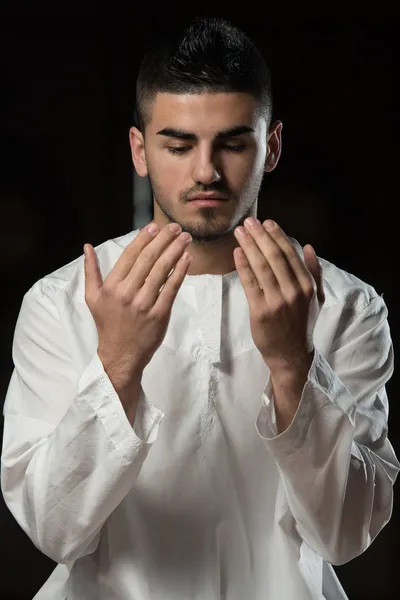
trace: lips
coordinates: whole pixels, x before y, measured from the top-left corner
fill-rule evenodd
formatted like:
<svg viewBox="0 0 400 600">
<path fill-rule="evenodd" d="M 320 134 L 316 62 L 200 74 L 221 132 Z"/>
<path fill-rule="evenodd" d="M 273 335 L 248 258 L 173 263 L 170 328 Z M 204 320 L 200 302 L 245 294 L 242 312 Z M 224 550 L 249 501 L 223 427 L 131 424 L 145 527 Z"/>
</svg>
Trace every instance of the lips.
<svg viewBox="0 0 400 600">
<path fill-rule="evenodd" d="M 214 195 L 199 195 L 189 199 L 189 201 L 203 200 L 207 201 L 207 200 L 211 201 L 213 200 L 224 201 L 228 200 L 228 198 L 220 196 Z"/>
</svg>

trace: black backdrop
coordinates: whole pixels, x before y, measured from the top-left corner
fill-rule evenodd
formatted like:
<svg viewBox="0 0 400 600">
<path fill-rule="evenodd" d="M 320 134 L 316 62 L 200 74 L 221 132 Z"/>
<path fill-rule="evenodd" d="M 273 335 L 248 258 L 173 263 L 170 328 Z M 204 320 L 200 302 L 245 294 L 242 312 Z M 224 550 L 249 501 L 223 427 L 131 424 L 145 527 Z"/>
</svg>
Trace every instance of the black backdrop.
<svg viewBox="0 0 400 600">
<path fill-rule="evenodd" d="M 0 394 L 4 399 L 12 369 L 11 348 L 13 333 L 23 294 L 39 278 L 78 257 L 86 240 L 94 245 L 132 230 L 132 170 L 128 142 L 136 72 L 147 40 L 165 28 L 196 13 L 158 11 L 152 6 L 121 13 L 111 6 L 101 14 L 94 5 L 82 0 L 76 7 L 72 1 L 62 16 L 44 3 L 3 5 L 0 23 L 0 201 L 1 329 Z M 265 6 L 248 12 L 218 9 L 207 14 L 225 16 L 246 30 L 263 52 L 272 71 L 275 99 L 275 118 L 283 121 L 283 153 L 277 169 L 264 183 L 259 204 L 259 218 L 275 217 L 288 234 L 316 247 L 317 253 L 375 286 L 387 303 L 395 350 L 399 335 L 399 322 L 395 298 L 397 254 L 395 230 L 397 207 L 398 74 L 397 65 L 398 19 L 381 5 L 379 15 L 354 11 L 322 17 L 300 9 L 294 15 L 289 8 L 274 12 Z M 351 600 L 382 600 L 398 598 L 396 575 L 397 533 L 400 503 L 397 496 L 392 520 L 364 555 L 336 570 Z M 38 552 L 14 521 L 0 499 L 0 599 L 31 599 L 54 564 Z M 400 451 L 399 376 L 395 373 L 387 388 L 391 399 L 390 438 L 396 450 Z"/>
</svg>

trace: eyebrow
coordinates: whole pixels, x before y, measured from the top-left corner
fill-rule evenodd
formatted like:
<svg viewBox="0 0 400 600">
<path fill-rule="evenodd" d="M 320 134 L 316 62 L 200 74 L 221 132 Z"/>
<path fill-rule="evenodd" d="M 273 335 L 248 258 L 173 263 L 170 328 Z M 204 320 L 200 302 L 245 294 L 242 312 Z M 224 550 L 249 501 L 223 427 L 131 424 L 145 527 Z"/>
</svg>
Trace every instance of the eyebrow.
<svg viewBox="0 0 400 600">
<path fill-rule="evenodd" d="M 194 141 L 198 141 L 198 136 L 192 133 L 187 132 L 183 130 L 167 127 L 157 132 L 157 135 L 163 135 L 161 136 L 171 137 L 184 140 Z M 228 129 L 222 130 L 216 135 L 215 139 L 219 140 L 224 139 L 235 137 L 243 134 L 250 133 L 254 133 L 254 128 L 247 126 L 241 125 Z"/>
</svg>

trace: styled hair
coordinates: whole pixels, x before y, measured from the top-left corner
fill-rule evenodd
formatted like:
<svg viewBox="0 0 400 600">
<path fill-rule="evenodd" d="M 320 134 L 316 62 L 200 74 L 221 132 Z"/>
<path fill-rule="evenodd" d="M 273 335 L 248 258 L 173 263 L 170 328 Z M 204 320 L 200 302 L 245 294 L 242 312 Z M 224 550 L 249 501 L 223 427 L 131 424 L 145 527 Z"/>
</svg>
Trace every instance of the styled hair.
<svg viewBox="0 0 400 600">
<path fill-rule="evenodd" d="M 150 118 L 150 106 L 157 93 L 188 94 L 227 92 L 243 92 L 251 94 L 258 102 L 262 112 L 269 121 L 271 117 L 272 107 L 272 96 L 270 72 L 261 54 L 254 44 L 243 31 L 221 18 L 202 17 L 195 20 L 185 29 L 177 34 L 159 38 L 149 49 L 142 60 L 136 84 L 136 99 L 135 124 L 143 133 Z"/>
</svg>

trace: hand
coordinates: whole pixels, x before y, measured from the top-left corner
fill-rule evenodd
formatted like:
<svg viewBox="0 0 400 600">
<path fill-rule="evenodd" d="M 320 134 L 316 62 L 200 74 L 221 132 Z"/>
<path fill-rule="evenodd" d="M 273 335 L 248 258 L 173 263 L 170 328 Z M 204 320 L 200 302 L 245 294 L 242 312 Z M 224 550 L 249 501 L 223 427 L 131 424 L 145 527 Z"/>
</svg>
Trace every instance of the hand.
<svg viewBox="0 0 400 600">
<path fill-rule="evenodd" d="M 320 309 L 325 299 L 323 288 L 322 269 L 311 245 L 304 246 L 304 263 L 299 256 L 294 246 L 277 224 L 269 229 L 270 220 L 261 224 L 258 220 L 255 226 L 250 227 L 245 220 L 245 231 L 242 227 L 235 229 L 235 235 L 241 247 L 234 250 L 235 264 L 249 304 L 251 332 L 255 343 L 270 370 L 295 372 L 298 368 L 310 363 L 310 356 L 314 351 L 313 332 Z M 246 232 L 242 237 L 238 233 L 238 229 Z"/>
<path fill-rule="evenodd" d="M 86 244 L 85 267 L 85 299 L 97 327 L 99 338 L 99 355 L 105 356 L 108 364 L 117 365 L 127 374 L 143 370 L 161 344 L 165 336 L 174 300 L 187 272 L 191 260 L 184 260 L 183 255 L 191 239 L 189 234 L 172 233 L 167 225 L 158 233 L 150 234 L 146 226 L 125 249 L 104 282 L 99 268 L 95 251 L 90 244 Z"/>
</svg>

